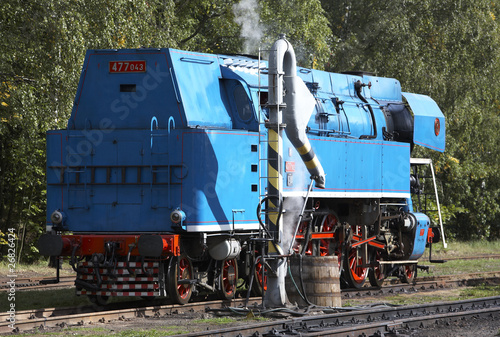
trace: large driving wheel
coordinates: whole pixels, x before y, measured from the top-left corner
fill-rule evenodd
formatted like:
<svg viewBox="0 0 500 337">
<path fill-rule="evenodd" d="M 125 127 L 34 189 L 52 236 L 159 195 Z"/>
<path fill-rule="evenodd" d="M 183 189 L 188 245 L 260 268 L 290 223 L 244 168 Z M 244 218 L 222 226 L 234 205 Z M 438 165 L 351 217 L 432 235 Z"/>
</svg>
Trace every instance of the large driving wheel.
<svg viewBox="0 0 500 337">
<path fill-rule="evenodd" d="M 327 256 L 336 255 L 338 258 L 338 263 L 339 271 L 342 267 L 341 243 L 336 241 L 335 233 L 332 238 L 328 238 L 320 239 L 318 248 L 319 256 Z M 338 217 L 334 213 L 330 213 L 321 218 L 318 227 L 318 232 L 331 232 L 335 231 L 338 223 Z"/>
<path fill-rule="evenodd" d="M 175 257 L 175 256 L 170 259 L 167 275 L 168 283 L 168 294 L 174 303 L 181 304 L 187 304 L 191 298 L 192 292 L 192 284 L 183 282 L 181 281 L 192 280 L 193 278 L 193 269 L 191 261 L 186 256 L 182 255 L 183 256 Z"/>
<path fill-rule="evenodd" d="M 357 247 L 353 248 L 348 248 L 348 252 L 345 256 L 344 264 L 343 277 L 345 281 L 349 287 L 358 289 L 364 285 L 366 278 L 368 274 L 368 269 L 364 260 L 362 256 L 362 247 Z M 352 226 L 353 233 L 358 235 L 362 235 L 362 231 L 361 226 Z"/>
<path fill-rule="evenodd" d="M 299 235 L 303 237 L 300 241 L 297 240 L 294 242 L 293 249 L 295 253 L 300 254 L 304 251 L 304 255 L 313 255 L 313 248 L 311 240 L 307 237 L 311 235 L 309 229 L 308 231 L 309 221 L 303 221 L 299 224 L 299 228 L 297 230 L 297 235 Z M 305 245 L 307 241 L 307 247 L 304 247 L 304 243 Z"/>
<path fill-rule="evenodd" d="M 219 278 L 219 293 L 222 299 L 226 299 L 228 300 L 232 299 L 235 295 L 237 285 L 238 277 L 238 268 L 236 259 L 227 259 L 222 262 Z"/>
<path fill-rule="evenodd" d="M 386 277 L 385 272 L 385 265 L 379 263 L 382 261 L 381 256 L 381 252 L 382 251 L 373 249 L 371 252 L 371 258 L 370 260 L 376 264 L 369 271 L 368 277 L 369 277 L 370 284 L 374 287 L 381 288 L 383 284 L 385 277 Z"/>
</svg>

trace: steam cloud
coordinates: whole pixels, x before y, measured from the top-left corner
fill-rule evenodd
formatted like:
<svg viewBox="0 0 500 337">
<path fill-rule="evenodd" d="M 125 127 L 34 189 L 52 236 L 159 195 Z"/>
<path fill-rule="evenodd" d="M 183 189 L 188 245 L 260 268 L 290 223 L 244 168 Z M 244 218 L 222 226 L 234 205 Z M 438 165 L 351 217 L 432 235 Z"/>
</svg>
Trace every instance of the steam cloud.
<svg viewBox="0 0 500 337">
<path fill-rule="evenodd" d="M 241 36 L 244 40 L 244 53 L 250 54 L 258 51 L 260 42 L 263 35 L 262 29 L 260 22 L 259 10 L 257 0 L 243 0 L 233 6 L 233 12 L 235 16 L 235 22 L 241 26 Z"/>
</svg>

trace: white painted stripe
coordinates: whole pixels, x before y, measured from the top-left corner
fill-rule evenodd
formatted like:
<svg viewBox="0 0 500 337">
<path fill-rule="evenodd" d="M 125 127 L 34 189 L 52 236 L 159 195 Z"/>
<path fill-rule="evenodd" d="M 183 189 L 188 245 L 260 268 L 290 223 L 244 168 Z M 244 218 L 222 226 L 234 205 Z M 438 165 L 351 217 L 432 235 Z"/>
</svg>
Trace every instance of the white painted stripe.
<svg viewBox="0 0 500 337">
<path fill-rule="evenodd" d="M 213 224 L 187 224 L 185 229 L 189 232 L 204 232 L 227 231 L 233 231 L 233 224 L 227 224 L 221 225 L 217 224 Z M 235 224 L 234 229 L 237 230 L 259 230 L 259 223 L 250 223 L 248 224 Z"/>
<path fill-rule="evenodd" d="M 409 192 L 320 192 L 314 191 L 309 194 L 309 197 L 320 198 L 410 198 L 411 196 Z M 283 197 L 305 197 L 308 191 L 283 191 Z"/>
</svg>

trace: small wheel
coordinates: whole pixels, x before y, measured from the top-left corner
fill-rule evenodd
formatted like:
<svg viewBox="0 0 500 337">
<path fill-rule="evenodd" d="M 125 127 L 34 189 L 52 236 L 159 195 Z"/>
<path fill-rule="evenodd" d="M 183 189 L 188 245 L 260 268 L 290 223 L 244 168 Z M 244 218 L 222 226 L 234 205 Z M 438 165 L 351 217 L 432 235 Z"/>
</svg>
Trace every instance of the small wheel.
<svg viewBox="0 0 500 337">
<path fill-rule="evenodd" d="M 185 255 L 177 257 L 171 257 L 169 265 L 167 275 L 168 283 L 167 287 L 169 296 L 174 303 L 181 304 L 187 304 L 191 298 L 193 285 L 189 283 L 184 283 L 178 282 L 184 280 L 191 280 L 193 277 L 193 268 L 191 262 Z"/>
<path fill-rule="evenodd" d="M 257 260 L 257 261 L 255 265 L 254 275 L 254 279 L 252 285 L 252 292 L 254 296 L 262 296 L 263 292 L 267 290 L 267 276 L 264 276 L 264 267 L 261 261 L 262 261 L 258 255 Z"/>
<path fill-rule="evenodd" d="M 381 260 L 381 251 L 377 250 L 374 250 L 371 255 L 373 258 L 369 259 L 374 262 L 375 262 L 379 265 L 374 266 L 371 270 L 370 268 L 368 275 L 370 284 L 374 287 L 381 288 L 384 282 L 385 276 L 386 278 L 385 271 L 385 265 L 381 264 L 378 264 Z"/>
<path fill-rule="evenodd" d="M 219 277 L 219 288 L 220 286 L 219 293 L 221 298 L 228 300 L 234 298 L 236 290 L 238 278 L 238 268 L 236 259 L 228 259 L 223 261 Z"/>
<path fill-rule="evenodd" d="M 88 297 L 91 303 L 101 306 L 105 306 L 107 303 L 109 299 L 109 296 L 93 295 L 88 295 Z"/>
<path fill-rule="evenodd" d="M 407 264 L 401 266 L 401 282 L 411 284 L 415 282 L 417 272 L 416 269 L 416 264 Z"/>
<path fill-rule="evenodd" d="M 361 288 L 364 284 L 368 273 L 368 269 L 365 265 L 366 263 L 361 255 L 361 248 L 348 248 L 346 256 L 345 254 L 344 266 L 342 275 L 344 280 L 349 287 L 357 289 Z M 353 232 L 361 235 L 361 226 L 352 226 Z"/>
</svg>

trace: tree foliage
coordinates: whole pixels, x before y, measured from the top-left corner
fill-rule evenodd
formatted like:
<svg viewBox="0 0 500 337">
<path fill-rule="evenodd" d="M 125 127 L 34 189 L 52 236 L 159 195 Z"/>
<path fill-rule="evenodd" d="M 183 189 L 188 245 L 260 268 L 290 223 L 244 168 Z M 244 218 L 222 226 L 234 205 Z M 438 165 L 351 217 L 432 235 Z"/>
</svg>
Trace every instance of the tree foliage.
<svg viewBox="0 0 500 337">
<path fill-rule="evenodd" d="M 0 235 L 10 228 L 15 228 L 23 244 L 23 258 L 28 260 L 37 256 L 33 242 L 43 230 L 45 219 L 45 130 L 64 127 L 71 109 L 86 48 L 100 48 L 172 47 L 195 51 L 219 53 L 257 53 L 259 48 L 268 49 L 280 33 L 285 33 L 294 46 L 300 65 L 333 71 L 366 70 L 380 75 L 400 79 L 405 90 L 429 95 L 437 101 L 447 118 L 447 148 L 444 155 L 419 149 L 416 155 L 433 157 L 443 192 L 443 202 L 448 226 L 456 238 L 500 238 L 500 176 L 498 138 L 500 103 L 498 84 L 500 59 L 499 0 L 458 1 L 450 0 L 389 0 L 384 2 L 371 0 L 290 0 L 284 1 L 268 0 L 115 0 L 3 0 L 0 12 L 0 161 Z"/>
<path fill-rule="evenodd" d="M 335 41 L 334 54 L 328 67 L 333 70 L 368 70 L 383 76 L 399 78 L 405 90 L 429 95 L 435 99 L 447 118 L 447 141 L 445 155 L 419 149 L 418 155 L 433 157 L 439 173 L 439 179 L 443 188 L 445 210 L 449 216 L 447 225 L 453 236 L 463 239 L 476 238 L 498 238 L 499 232 L 499 135 L 499 99 L 498 76 L 500 40 L 497 2 L 482 0 L 472 2 L 447 0 L 403 1 L 390 0 L 385 2 L 344 0 L 339 2 L 322 1 L 328 13 Z"/>
</svg>

